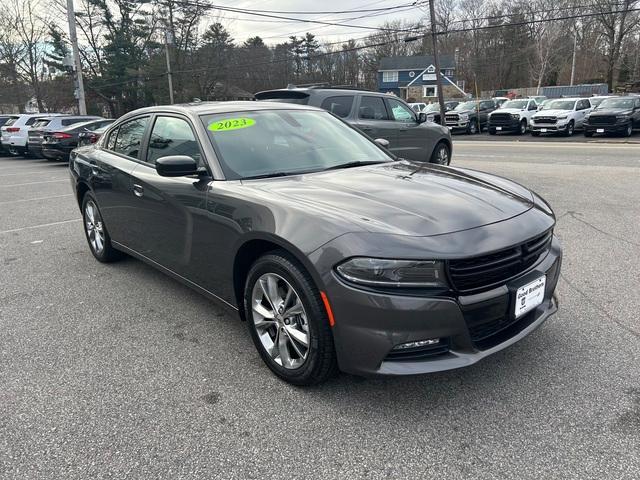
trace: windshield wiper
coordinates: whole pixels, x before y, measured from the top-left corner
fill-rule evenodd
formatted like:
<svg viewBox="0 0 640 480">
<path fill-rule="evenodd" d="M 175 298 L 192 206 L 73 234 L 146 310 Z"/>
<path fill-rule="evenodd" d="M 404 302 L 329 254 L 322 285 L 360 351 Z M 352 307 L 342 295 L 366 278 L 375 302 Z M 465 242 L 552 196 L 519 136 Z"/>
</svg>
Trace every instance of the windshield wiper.
<svg viewBox="0 0 640 480">
<path fill-rule="evenodd" d="M 336 165 L 323 169 L 322 171 L 334 170 L 339 169 L 356 167 L 361 166 L 377 164 L 384 163 L 389 163 L 386 161 L 355 161 L 337 165 Z"/>
<path fill-rule="evenodd" d="M 242 180 L 260 179 L 263 178 L 281 177 L 295 174 L 292 172 L 273 172 L 271 173 L 267 173 L 253 176 L 243 177 Z"/>
</svg>

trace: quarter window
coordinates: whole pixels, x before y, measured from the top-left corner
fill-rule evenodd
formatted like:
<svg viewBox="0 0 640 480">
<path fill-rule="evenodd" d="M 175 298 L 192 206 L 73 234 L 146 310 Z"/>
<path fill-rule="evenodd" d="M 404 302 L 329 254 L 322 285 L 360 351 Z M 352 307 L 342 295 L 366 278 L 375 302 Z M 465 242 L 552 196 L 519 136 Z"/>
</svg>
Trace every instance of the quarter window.
<svg viewBox="0 0 640 480">
<path fill-rule="evenodd" d="M 406 122 L 410 122 L 415 121 L 415 117 L 413 111 L 400 102 L 396 100 L 392 99 L 388 99 L 388 101 L 392 117 L 393 120 L 397 121 Z"/>
<path fill-rule="evenodd" d="M 335 96 L 326 98 L 322 103 L 320 107 L 336 115 L 341 118 L 345 118 L 348 117 L 351 111 L 354 98 L 353 96 Z"/>
<path fill-rule="evenodd" d="M 385 107 L 383 97 L 367 96 L 363 96 L 361 99 L 358 115 L 360 119 L 377 120 L 389 120 Z"/>
<path fill-rule="evenodd" d="M 172 117 L 166 117 L 160 116 L 156 120 L 150 137 L 147 158 L 148 163 L 155 164 L 158 158 L 175 155 L 184 155 L 192 158 L 202 165 L 202 159 L 198 143 L 188 122 L 183 119 Z"/>
<path fill-rule="evenodd" d="M 145 117 L 126 122 L 120 125 L 113 149 L 114 152 L 134 158 L 139 158 L 141 144 L 149 118 Z"/>
</svg>

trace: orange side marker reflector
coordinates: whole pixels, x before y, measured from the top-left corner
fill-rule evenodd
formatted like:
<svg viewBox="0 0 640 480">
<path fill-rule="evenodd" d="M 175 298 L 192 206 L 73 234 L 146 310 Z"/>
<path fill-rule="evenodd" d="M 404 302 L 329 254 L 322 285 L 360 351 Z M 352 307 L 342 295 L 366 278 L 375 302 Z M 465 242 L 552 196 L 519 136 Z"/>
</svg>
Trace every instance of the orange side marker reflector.
<svg viewBox="0 0 640 480">
<path fill-rule="evenodd" d="M 328 317 L 330 326 L 332 327 L 335 325 L 335 321 L 332 310 L 327 297 L 325 293 L 321 291 L 320 294 L 324 304 Z"/>
</svg>

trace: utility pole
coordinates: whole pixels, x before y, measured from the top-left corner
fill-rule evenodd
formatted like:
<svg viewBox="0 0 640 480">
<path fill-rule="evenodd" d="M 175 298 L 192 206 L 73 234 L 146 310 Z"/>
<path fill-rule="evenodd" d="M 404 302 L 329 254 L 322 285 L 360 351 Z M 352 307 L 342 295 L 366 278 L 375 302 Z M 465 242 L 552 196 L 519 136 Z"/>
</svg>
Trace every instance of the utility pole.
<svg viewBox="0 0 640 480">
<path fill-rule="evenodd" d="M 86 115 L 87 113 L 81 63 L 77 38 L 75 15 L 73 0 L 67 0 L 67 12 L 69 28 L 69 34 L 71 42 L 74 61 L 77 86 L 77 91 L 78 109 L 80 115 Z"/>
<path fill-rule="evenodd" d="M 572 63 L 571 72 L 570 85 L 573 86 L 574 84 L 575 71 L 576 61 L 577 39 L 577 32 L 574 32 L 574 43 L 573 48 Z"/>
<path fill-rule="evenodd" d="M 444 97 L 442 90 L 442 82 L 438 50 L 437 41 L 437 28 L 435 14 L 434 0 L 429 0 L 430 19 L 431 27 L 433 50 L 434 60 L 436 72 L 436 82 L 437 94 L 440 110 L 440 121 L 441 125 L 446 126 Z"/>
<path fill-rule="evenodd" d="M 165 32 L 165 49 L 166 57 L 167 73 L 169 93 L 170 104 L 174 104 L 174 97 L 172 75 L 170 59 L 170 49 L 169 51 L 170 46 L 173 42 L 173 38 L 171 38 L 171 34 L 168 29 Z"/>
</svg>

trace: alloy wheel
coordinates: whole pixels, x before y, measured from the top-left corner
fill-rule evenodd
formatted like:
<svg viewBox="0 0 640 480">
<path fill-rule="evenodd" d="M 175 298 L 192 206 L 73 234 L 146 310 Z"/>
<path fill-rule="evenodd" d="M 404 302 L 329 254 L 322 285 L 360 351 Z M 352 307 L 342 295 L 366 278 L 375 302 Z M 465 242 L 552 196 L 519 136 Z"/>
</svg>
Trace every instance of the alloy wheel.
<svg viewBox="0 0 640 480">
<path fill-rule="evenodd" d="M 252 320 L 262 346 L 273 361 L 286 369 L 296 369 L 302 366 L 308 357 L 310 342 L 310 333 L 306 311 L 298 294 L 290 283 L 280 276 L 273 273 L 266 273 L 259 277 L 253 286 L 251 298 L 251 306 Z"/>
<path fill-rule="evenodd" d="M 85 210 L 85 226 L 90 245 L 93 250 L 96 254 L 101 254 L 105 246 L 105 234 L 102 220 L 98 210 L 94 202 L 91 200 L 86 203 Z"/>
<path fill-rule="evenodd" d="M 449 155 L 447 147 L 443 145 L 440 145 L 436 154 L 436 159 L 435 163 L 441 165 L 445 165 L 445 166 L 449 164 Z"/>
</svg>

